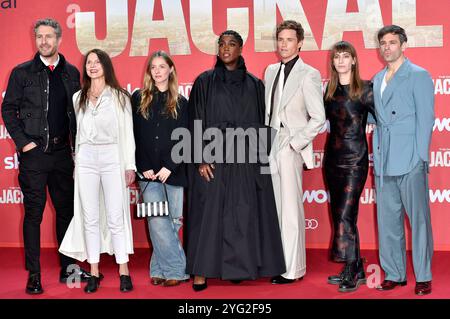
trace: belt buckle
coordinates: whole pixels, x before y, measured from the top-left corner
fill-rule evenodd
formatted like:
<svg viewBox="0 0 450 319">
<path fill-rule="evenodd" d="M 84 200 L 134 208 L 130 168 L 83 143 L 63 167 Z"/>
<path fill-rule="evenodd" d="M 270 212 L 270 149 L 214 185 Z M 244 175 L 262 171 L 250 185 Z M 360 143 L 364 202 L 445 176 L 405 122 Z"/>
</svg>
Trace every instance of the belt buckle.
<svg viewBox="0 0 450 319">
<path fill-rule="evenodd" d="M 50 143 L 54 145 L 61 144 L 62 142 L 62 138 L 60 137 L 54 137 L 50 139 Z"/>
</svg>

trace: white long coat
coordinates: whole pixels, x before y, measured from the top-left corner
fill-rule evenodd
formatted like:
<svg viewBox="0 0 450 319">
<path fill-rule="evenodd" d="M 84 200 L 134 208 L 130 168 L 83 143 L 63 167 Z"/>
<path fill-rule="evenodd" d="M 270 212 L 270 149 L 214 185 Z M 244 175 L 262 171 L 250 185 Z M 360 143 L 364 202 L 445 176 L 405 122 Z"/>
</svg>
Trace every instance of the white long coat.
<svg viewBox="0 0 450 319">
<path fill-rule="evenodd" d="M 113 92 L 111 88 L 107 87 L 104 96 L 112 99 L 119 132 L 118 137 L 118 144 L 120 156 L 121 176 L 123 203 L 123 209 L 125 230 L 126 246 L 126 252 L 133 255 L 133 241 L 131 220 L 130 213 L 130 198 L 128 188 L 126 187 L 125 174 L 125 170 L 136 170 L 135 161 L 135 144 L 133 130 L 132 112 L 131 105 L 129 98 L 125 96 L 126 104 L 124 108 L 121 108 L 117 94 Z M 79 193 L 78 172 L 76 163 L 79 147 L 78 142 L 79 134 L 77 134 L 75 146 L 74 200 L 74 215 L 59 249 L 60 252 L 79 261 L 83 261 L 87 260 L 86 244 L 85 244 L 83 215 Z M 102 191 L 100 193 L 100 227 L 101 241 L 100 252 L 113 255 L 114 251 L 111 238 L 111 234 L 107 224 L 105 208 Z M 82 123 L 84 112 L 80 110 L 78 100 L 79 100 L 80 90 L 74 94 L 73 99 L 77 120 L 77 131 L 80 132 L 80 124 Z"/>
</svg>

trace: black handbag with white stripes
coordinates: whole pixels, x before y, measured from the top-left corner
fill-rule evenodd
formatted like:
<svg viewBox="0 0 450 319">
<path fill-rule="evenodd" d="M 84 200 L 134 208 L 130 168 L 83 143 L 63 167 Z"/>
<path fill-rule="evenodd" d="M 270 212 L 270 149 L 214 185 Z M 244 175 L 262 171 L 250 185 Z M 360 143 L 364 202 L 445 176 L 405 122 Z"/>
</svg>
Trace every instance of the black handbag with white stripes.
<svg viewBox="0 0 450 319">
<path fill-rule="evenodd" d="M 149 180 L 145 187 L 141 192 L 138 198 L 137 209 L 137 218 L 144 217 L 152 217 L 165 216 L 169 216 L 169 206 L 166 186 L 163 182 L 164 191 L 166 200 L 162 201 L 152 202 L 141 202 L 140 204 L 140 199 L 143 198 L 143 194 L 150 182 Z"/>
</svg>

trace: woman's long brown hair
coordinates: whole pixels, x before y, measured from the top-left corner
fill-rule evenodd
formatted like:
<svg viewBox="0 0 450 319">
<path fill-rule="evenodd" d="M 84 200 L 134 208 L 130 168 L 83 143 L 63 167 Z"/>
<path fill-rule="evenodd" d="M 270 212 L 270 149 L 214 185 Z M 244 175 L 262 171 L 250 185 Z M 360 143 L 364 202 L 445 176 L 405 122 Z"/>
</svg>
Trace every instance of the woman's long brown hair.
<svg viewBox="0 0 450 319">
<path fill-rule="evenodd" d="M 352 67 L 352 72 L 351 76 L 349 92 L 349 96 L 351 100 L 356 100 L 360 98 L 362 94 L 363 90 L 363 82 L 360 77 L 359 70 L 359 64 L 356 51 L 352 44 L 346 41 L 340 41 L 333 45 L 331 50 L 330 61 L 330 65 L 331 73 L 330 80 L 327 86 L 325 97 L 325 101 L 331 101 L 339 83 L 339 77 L 337 71 L 334 66 L 334 57 L 337 53 L 348 52 L 355 59 L 355 63 Z"/>
<path fill-rule="evenodd" d="M 86 103 L 88 99 L 88 92 L 91 86 L 91 78 L 87 75 L 86 64 L 88 57 L 92 52 L 96 54 L 103 69 L 105 80 L 105 84 L 109 86 L 116 93 L 120 103 L 121 107 L 125 107 L 125 96 L 131 96 L 126 90 L 121 87 L 116 77 L 111 59 L 108 54 L 104 51 L 99 49 L 93 49 L 88 51 L 84 57 L 83 72 L 81 89 L 81 93 L 79 97 L 79 104 L 80 108 L 84 111 L 86 107 Z"/>
<path fill-rule="evenodd" d="M 155 58 L 160 57 L 164 59 L 169 66 L 169 68 L 173 68 L 173 71 L 169 73 L 168 84 L 168 95 L 166 103 L 166 108 L 164 112 L 173 118 L 176 119 L 178 115 L 177 110 L 178 101 L 179 97 L 178 88 L 178 82 L 176 69 L 173 61 L 167 53 L 163 51 L 157 51 L 151 55 L 149 59 L 147 64 L 143 82 L 143 87 L 141 90 L 141 102 L 138 110 L 144 118 L 148 119 L 149 113 L 153 96 L 157 89 L 154 81 L 151 75 L 151 70 L 152 62 Z"/>
</svg>

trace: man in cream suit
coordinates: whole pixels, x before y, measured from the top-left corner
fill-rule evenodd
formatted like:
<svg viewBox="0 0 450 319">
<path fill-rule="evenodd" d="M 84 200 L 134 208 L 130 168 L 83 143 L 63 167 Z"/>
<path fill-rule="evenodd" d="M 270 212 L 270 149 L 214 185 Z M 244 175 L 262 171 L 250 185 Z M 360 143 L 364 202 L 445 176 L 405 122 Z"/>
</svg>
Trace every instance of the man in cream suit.
<svg viewBox="0 0 450 319">
<path fill-rule="evenodd" d="M 276 284 L 287 284 L 303 278 L 306 271 L 305 244 L 305 222 L 304 218 L 302 182 L 303 164 L 309 169 L 313 168 L 313 153 L 312 142 L 325 122 L 325 115 L 321 85 L 321 75 L 317 70 L 306 64 L 299 58 L 298 54 L 303 43 L 304 31 L 300 23 L 295 21 L 287 20 L 278 25 L 276 33 L 278 54 L 281 58 L 281 63 L 269 65 L 265 73 L 265 87 L 266 115 L 265 123 L 277 131 L 272 147 L 269 159 L 281 233 L 287 271 L 283 274 L 272 278 L 271 283 Z"/>
</svg>

